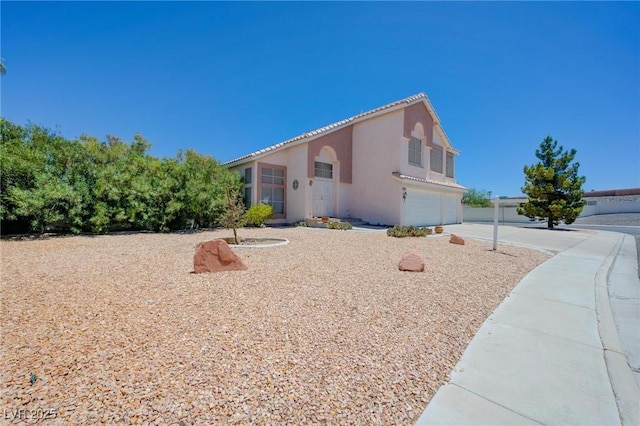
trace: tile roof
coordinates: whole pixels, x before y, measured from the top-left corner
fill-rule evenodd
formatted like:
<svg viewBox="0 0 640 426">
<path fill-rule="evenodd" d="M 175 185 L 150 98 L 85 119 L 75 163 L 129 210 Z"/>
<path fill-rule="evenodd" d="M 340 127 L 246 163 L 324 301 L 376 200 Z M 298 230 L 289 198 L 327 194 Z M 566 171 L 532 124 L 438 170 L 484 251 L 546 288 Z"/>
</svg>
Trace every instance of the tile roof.
<svg viewBox="0 0 640 426">
<path fill-rule="evenodd" d="M 365 119 L 374 114 L 387 110 L 393 109 L 399 106 L 409 105 L 421 101 L 426 102 L 428 109 L 433 115 L 436 123 L 439 124 L 439 119 L 431 103 L 425 93 L 420 93 L 415 95 L 408 97 L 351 117 L 312 131 L 306 132 L 293 138 L 254 152 L 223 163 L 223 165 L 229 165 L 247 159 L 253 158 L 281 148 L 292 143 L 323 134 L 328 132 Z M 446 134 L 444 134 L 444 130 L 440 127 L 440 129 L 447 140 Z"/>
<path fill-rule="evenodd" d="M 401 174 L 400 172 L 392 172 L 393 176 L 401 179 L 410 180 L 418 182 L 431 184 L 436 185 L 445 186 L 458 189 L 462 189 L 466 190 L 467 188 L 463 186 L 456 183 L 444 182 L 428 179 L 420 178 L 408 175 Z"/>
</svg>

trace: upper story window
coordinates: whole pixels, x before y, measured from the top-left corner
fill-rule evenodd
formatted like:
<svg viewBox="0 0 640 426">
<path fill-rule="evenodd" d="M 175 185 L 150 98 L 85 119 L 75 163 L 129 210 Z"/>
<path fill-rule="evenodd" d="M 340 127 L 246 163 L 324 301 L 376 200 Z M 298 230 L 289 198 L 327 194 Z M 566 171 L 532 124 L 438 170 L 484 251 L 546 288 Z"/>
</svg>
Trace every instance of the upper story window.
<svg viewBox="0 0 640 426">
<path fill-rule="evenodd" d="M 252 168 L 250 167 L 244 169 L 244 181 L 245 185 L 253 183 L 252 182 Z"/>
<path fill-rule="evenodd" d="M 447 151 L 446 156 L 446 177 L 454 178 L 454 154 Z"/>
<path fill-rule="evenodd" d="M 443 173 L 443 152 L 442 147 L 435 146 L 431 149 L 430 164 L 431 170 L 438 173 Z"/>
<path fill-rule="evenodd" d="M 332 179 L 333 175 L 333 165 L 329 163 L 320 162 L 316 161 L 314 164 L 314 175 L 315 177 Z"/>
<path fill-rule="evenodd" d="M 422 167 L 422 143 L 420 139 L 413 137 L 409 140 L 408 151 L 408 160 L 409 164 L 415 166 Z"/>
</svg>

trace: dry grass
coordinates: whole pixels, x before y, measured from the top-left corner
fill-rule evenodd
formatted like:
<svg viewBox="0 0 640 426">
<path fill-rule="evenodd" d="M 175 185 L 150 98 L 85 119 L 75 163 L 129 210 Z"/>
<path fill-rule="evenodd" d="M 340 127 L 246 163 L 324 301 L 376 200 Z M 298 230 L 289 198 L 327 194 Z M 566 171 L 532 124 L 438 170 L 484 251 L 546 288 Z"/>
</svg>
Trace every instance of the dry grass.
<svg viewBox="0 0 640 426">
<path fill-rule="evenodd" d="M 526 273 L 549 257 L 544 253 L 505 245 L 498 254 L 490 251 L 490 244 L 468 240 L 465 246 L 449 244 L 446 237 L 395 239 L 380 233 L 297 229 L 242 229 L 242 237 L 286 237 L 292 242 L 286 246 L 258 249 L 236 248 L 250 270 L 192 275 L 194 246 L 199 242 L 231 234 L 225 231 L 180 235 L 142 234 L 0 242 L 2 248 L 0 403 L 8 423 L 14 410 L 56 410 L 57 418 L 46 422 L 64 424 L 130 423 L 169 424 L 309 424 L 413 424 L 447 376 L 482 323 Z M 398 272 L 397 263 L 403 251 L 417 248 L 427 261 L 425 273 Z M 33 386 L 29 380 L 32 373 L 38 376 Z"/>
</svg>

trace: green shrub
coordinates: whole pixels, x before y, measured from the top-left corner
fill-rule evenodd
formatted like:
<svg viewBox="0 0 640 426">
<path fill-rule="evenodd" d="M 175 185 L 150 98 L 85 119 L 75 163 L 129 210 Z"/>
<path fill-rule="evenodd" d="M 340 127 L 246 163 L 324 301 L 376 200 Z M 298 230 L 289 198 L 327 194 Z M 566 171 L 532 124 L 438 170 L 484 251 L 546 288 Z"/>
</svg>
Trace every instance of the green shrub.
<svg viewBox="0 0 640 426">
<path fill-rule="evenodd" d="M 329 229 L 346 230 L 350 230 L 352 229 L 352 225 L 350 223 L 346 222 L 330 222 L 328 223 L 328 227 Z"/>
<path fill-rule="evenodd" d="M 297 222 L 294 225 L 297 227 L 307 227 L 307 224 L 305 220 L 302 220 Z"/>
<path fill-rule="evenodd" d="M 432 233 L 432 231 L 430 228 L 426 227 L 405 226 L 395 225 L 394 227 L 387 229 L 387 235 L 389 236 L 401 238 L 406 237 L 424 237 Z"/>
<path fill-rule="evenodd" d="M 252 206 L 248 209 L 246 213 L 246 217 L 249 223 L 252 223 L 257 226 L 263 226 L 265 221 L 270 218 L 273 214 L 273 207 L 269 205 L 261 203 Z"/>
<path fill-rule="evenodd" d="M 396 237 L 400 238 L 409 236 L 408 235 L 408 231 L 407 227 L 396 225 L 391 228 L 387 228 L 387 235 L 389 236 Z"/>
<path fill-rule="evenodd" d="M 491 198 L 492 191 L 479 190 L 472 188 L 465 193 L 462 198 L 462 203 L 471 207 L 492 207 L 493 205 Z"/>
</svg>

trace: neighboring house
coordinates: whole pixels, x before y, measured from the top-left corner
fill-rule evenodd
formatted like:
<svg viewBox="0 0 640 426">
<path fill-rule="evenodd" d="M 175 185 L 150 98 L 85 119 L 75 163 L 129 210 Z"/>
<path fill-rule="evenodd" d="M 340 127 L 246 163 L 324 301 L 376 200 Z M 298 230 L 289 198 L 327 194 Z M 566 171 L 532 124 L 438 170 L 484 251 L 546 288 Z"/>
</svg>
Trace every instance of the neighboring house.
<svg viewBox="0 0 640 426">
<path fill-rule="evenodd" d="M 358 218 L 373 224 L 396 225 L 436 225 L 462 222 L 461 198 L 466 189 L 455 181 L 455 158 L 460 152 L 453 147 L 441 126 L 437 115 L 426 95 L 421 93 L 307 133 L 225 163 L 227 167 L 240 173 L 244 178 L 245 186 L 244 193 L 246 207 L 261 202 L 273 205 L 275 214 L 270 223 L 291 223 L 314 217 Z"/>
</svg>

